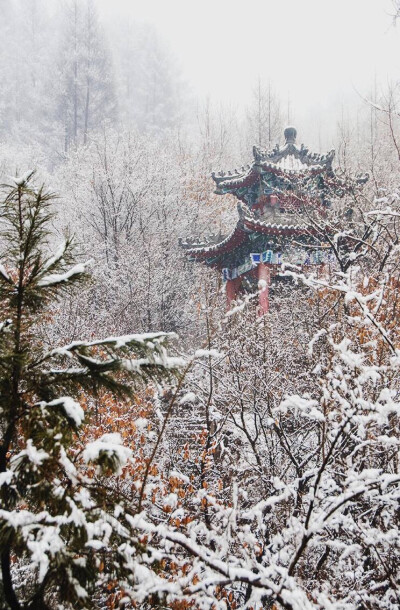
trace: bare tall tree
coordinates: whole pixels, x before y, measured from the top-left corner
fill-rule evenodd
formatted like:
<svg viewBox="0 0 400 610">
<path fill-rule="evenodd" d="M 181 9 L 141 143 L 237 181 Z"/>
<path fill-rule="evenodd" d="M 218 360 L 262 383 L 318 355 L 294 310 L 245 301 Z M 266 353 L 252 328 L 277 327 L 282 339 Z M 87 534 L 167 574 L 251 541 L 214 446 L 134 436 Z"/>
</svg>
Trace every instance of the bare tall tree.
<svg viewBox="0 0 400 610">
<path fill-rule="evenodd" d="M 261 147 L 269 147 L 277 141 L 280 136 L 282 129 L 281 105 L 279 99 L 274 91 L 270 80 L 265 84 L 260 76 L 253 91 L 253 96 L 251 105 L 247 113 L 249 136 L 252 140 L 252 144 L 256 144 Z"/>
</svg>

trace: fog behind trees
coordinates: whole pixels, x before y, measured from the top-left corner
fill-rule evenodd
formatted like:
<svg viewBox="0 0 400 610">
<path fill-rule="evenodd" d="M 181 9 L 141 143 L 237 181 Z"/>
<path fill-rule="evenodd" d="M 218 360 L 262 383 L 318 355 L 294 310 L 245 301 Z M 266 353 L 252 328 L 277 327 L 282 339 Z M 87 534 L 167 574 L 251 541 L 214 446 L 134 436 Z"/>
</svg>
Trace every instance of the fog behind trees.
<svg viewBox="0 0 400 610">
<path fill-rule="evenodd" d="M 196 143 L 210 136 L 213 128 L 223 150 L 243 162 L 254 143 L 272 145 L 281 138 L 281 125 L 295 123 L 302 138 L 315 149 L 338 148 L 345 128 L 360 140 L 368 113 L 364 99 L 378 101 L 395 83 L 394 8 L 391 2 L 382 4 L 381 10 L 368 6 L 358 15 L 364 26 L 356 32 L 356 6 L 331 14 L 333 32 L 328 28 L 326 11 L 316 11 L 313 24 L 310 2 L 305 4 L 300 23 L 298 9 L 288 6 L 288 20 L 278 21 L 281 9 L 266 6 L 260 14 L 260 23 L 250 27 L 249 14 L 245 11 L 240 31 L 236 5 L 224 13 L 222 4 L 210 12 L 193 7 L 193 15 L 173 2 L 170 9 L 162 11 L 155 1 L 151 20 L 146 21 L 146 12 L 139 4 L 136 16 L 134 3 L 116 2 L 114 7 L 98 1 L 3 0 L 0 4 L 2 44 L 0 66 L 2 85 L 0 96 L 0 133 L 3 141 L 18 142 L 20 149 L 32 145 L 43 154 L 47 165 L 52 166 L 74 147 L 84 145 L 95 132 L 107 125 L 124 132 L 135 130 L 154 134 L 171 128 L 179 139 Z M 183 47 L 192 31 L 194 44 Z M 162 15 L 169 16 L 166 24 L 161 23 Z M 375 54 L 370 50 L 374 43 L 377 47 Z M 361 55 L 369 51 L 363 63 Z"/>
<path fill-rule="evenodd" d="M 226 233 L 235 224 L 236 204 L 227 198 L 212 195 L 210 172 L 243 166 L 251 159 L 252 145 L 270 148 L 282 140 L 284 126 L 304 103 L 304 99 L 288 99 L 288 91 L 282 92 L 268 75 L 268 64 L 275 67 L 284 55 L 282 50 L 265 58 L 266 71 L 255 78 L 245 99 L 239 69 L 236 84 L 237 96 L 226 102 L 217 95 L 199 95 L 191 74 L 183 71 L 184 60 L 167 43 L 168 33 L 141 19 L 117 4 L 115 12 L 94 0 L 51 2 L 43 0 L 1 0 L 0 32 L 2 43 L 0 51 L 0 171 L 3 177 L 33 167 L 60 195 L 57 231 L 78 233 L 83 251 L 94 255 L 99 293 L 77 305 L 77 316 L 89 315 L 94 301 L 99 312 L 98 324 L 114 331 L 119 324 L 144 330 L 188 328 L 182 309 L 193 307 L 192 295 L 197 293 L 195 277 L 211 276 L 201 267 L 184 262 L 178 246 L 179 237 Z M 374 79 L 365 95 L 375 106 L 357 97 L 358 107 L 342 105 L 337 115 L 309 112 L 310 133 L 299 130 L 299 140 L 319 151 L 323 141 L 334 139 L 337 169 L 352 172 L 367 171 L 373 176 L 383 167 L 398 172 L 393 138 L 396 142 L 396 86 L 381 88 Z M 227 27 L 213 23 L 212 31 L 221 30 L 221 48 L 230 35 Z M 195 27 L 194 23 L 180 23 L 180 14 L 175 15 L 176 28 Z M 390 108 L 391 126 L 387 114 L 377 108 Z M 393 27 L 391 16 L 387 15 L 387 28 Z M 322 48 L 315 48 L 315 57 L 321 57 Z M 218 67 L 222 75 L 227 67 L 222 64 Z M 371 183 L 378 190 L 379 180 Z"/>
<path fill-rule="evenodd" d="M 399 607 L 400 389 L 400 298 L 400 135 L 398 75 L 386 80 L 385 60 L 393 73 L 395 59 L 382 42 L 382 23 L 393 38 L 400 1 L 386 3 L 375 26 L 371 2 L 258 2 L 271 10 L 252 12 L 257 0 L 250 0 L 237 14 L 235 3 L 156 2 L 147 4 L 86 0 L 0 0 L 0 173 L 2 188 L 0 235 L 0 564 L 0 607 L 12 610 L 116 608 L 335 610 L 393 610 Z M 228 179 L 252 159 L 252 146 L 274 148 L 289 121 L 298 128 L 298 140 L 310 148 L 311 172 L 282 170 L 284 186 L 274 186 L 274 205 L 289 193 L 297 205 L 279 211 L 267 228 L 280 236 L 275 248 L 278 262 L 288 227 L 314 240 L 289 244 L 304 248 L 290 267 L 273 265 L 269 312 L 257 306 L 267 281 L 248 281 L 227 313 L 226 288 L 221 271 L 185 258 L 180 239 L 207 246 L 223 240 L 239 222 L 236 196 L 215 194 L 210 172 L 224 170 Z M 328 201 L 307 179 L 332 145 L 336 150 L 333 168 L 326 166 Z M 346 78 L 359 65 L 362 86 L 356 94 Z M 310 250 L 325 256 L 311 265 Z M 264 223 L 254 205 L 253 219 Z M 212 61 L 212 79 L 205 78 Z M 307 21 L 312 6 L 315 22 Z"/>
</svg>

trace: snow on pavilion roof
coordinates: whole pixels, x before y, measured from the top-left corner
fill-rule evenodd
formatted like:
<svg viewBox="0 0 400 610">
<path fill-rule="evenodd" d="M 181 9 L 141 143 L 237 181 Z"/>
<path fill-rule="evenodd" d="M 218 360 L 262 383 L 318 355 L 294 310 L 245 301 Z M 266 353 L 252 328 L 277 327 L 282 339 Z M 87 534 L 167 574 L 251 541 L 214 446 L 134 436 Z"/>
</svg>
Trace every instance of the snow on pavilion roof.
<svg viewBox="0 0 400 610">
<path fill-rule="evenodd" d="M 295 127 L 287 127 L 284 132 L 286 144 L 282 147 L 277 146 L 270 152 L 257 147 L 253 148 L 254 161 L 241 171 L 213 174 L 217 194 L 233 193 L 239 198 L 238 206 L 239 218 L 234 230 L 225 237 L 220 235 L 209 237 L 201 243 L 193 239 L 180 240 L 180 245 L 190 259 L 204 261 L 213 266 L 219 266 L 218 258 L 247 242 L 251 234 L 263 234 L 269 236 L 297 236 L 314 233 L 307 223 L 302 221 L 298 213 L 300 209 L 296 204 L 296 198 L 287 205 L 283 196 L 282 205 L 269 205 L 265 207 L 261 216 L 256 205 L 251 205 L 242 195 L 250 188 L 258 189 L 257 182 L 262 185 L 261 174 L 274 174 L 282 177 L 289 183 L 297 185 L 300 189 L 316 176 L 323 174 L 324 187 L 321 191 L 333 192 L 340 197 L 353 190 L 356 185 L 366 183 L 369 175 L 361 176 L 356 179 L 346 177 L 340 178 L 336 175 L 332 168 L 335 151 L 333 150 L 324 155 L 312 153 L 303 145 L 297 147 L 295 143 L 297 133 Z M 314 204 L 310 199 L 309 204 L 313 206 L 322 207 L 314 193 Z"/>
<path fill-rule="evenodd" d="M 180 245 L 185 250 L 185 254 L 194 259 L 203 260 L 212 257 L 218 257 L 228 252 L 242 244 L 248 237 L 250 233 L 255 232 L 259 234 L 295 236 L 311 232 L 307 224 L 299 222 L 297 217 L 288 215 L 284 218 L 278 217 L 272 222 L 260 219 L 244 204 L 238 203 L 239 221 L 231 233 L 222 240 L 217 238 L 214 239 L 210 238 L 207 242 L 197 243 L 193 240 L 189 240 L 185 242 L 181 241 Z"/>
<path fill-rule="evenodd" d="M 333 149 L 325 155 L 311 153 L 303 144 L 299 147 L 295 144 L 297 133 L 295 127 L 287 127 L 284 132 L 285 138 L 285 145 L 280 148 L 277 144 L 273 150 L 266 150 L 253 146 L 253 162 L 240 170 L 225 172 L 213 173 L 212 177 L 217 187 L 216 193 L 221 193 L 252 185 L 258 180 L 261 172 L 269 172 L 290 177 L 297 178 L 324 173 L 333 176 L 332 163 L 335 153 Z"/>
</svg>

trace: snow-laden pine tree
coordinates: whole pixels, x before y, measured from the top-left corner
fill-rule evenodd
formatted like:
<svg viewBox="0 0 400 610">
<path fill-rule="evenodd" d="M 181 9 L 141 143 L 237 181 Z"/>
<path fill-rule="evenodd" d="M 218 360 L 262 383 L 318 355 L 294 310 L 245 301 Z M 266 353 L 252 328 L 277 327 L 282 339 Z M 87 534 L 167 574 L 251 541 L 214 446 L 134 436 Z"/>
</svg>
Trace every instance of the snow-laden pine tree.
<svg viewBox="0 0 400 610">
<path fill-rule="evenodd" d="M 72 241 L 68 237 L 55 253 L 49 253 L 49 224 L 52 218 L 53 195 L 42 188 L 34 188 L 32 172 L 8 186 L 1 204 L 0 265 L 0 539 L 1 562 L 0 606 L 7 609 L 88 608 L 92 606 L 93 590 L 113 578 L 120 579 L 124 574 L 124 558 L 135 553 L 135 535 L 127 519 L 127 513 L 133 510 L 107 481 L 105 475 L 118 473 L 130 459 L 131 450 L 123 446 L 120 434 L 106 434 L 86 445 L 80 431 L 86 414 L 79 403 L 83 395 L 104 387 L 116 394 L 130 396 L 133 392 L 133 382 L 140 379 L 160 380 L 173 374 L 181 361 L 167 356 L 165 345 L 169 335 L 162 333 L 110 337 L 104 340 L 78 341 L 62 347 L 47 348 L 41 338 L 41 330 L 51 315 L 51 306 L 61 293 L 75 290 L 87 280 L 86 263 L 74 263 Z"/>
</svg>

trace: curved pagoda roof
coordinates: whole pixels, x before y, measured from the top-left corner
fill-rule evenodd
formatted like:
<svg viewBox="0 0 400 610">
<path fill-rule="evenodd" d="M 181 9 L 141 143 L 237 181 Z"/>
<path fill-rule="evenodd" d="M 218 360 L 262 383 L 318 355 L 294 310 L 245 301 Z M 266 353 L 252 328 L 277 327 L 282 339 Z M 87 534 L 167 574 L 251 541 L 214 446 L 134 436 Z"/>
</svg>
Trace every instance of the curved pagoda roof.
<svg viewBox="0 0 400 610">
<path fill-rule="evenodd" d="M 259 179 L 261 173 L 271 173 L 294 179 L 304 178 L 324 173 L 330 177 L 334 176 L 332 165 L 335 154 L 334 149 L 323 155 L 312 153 L 302 144 L 299 148 L 296 144 L 297 130 L 293 127 L 287 127 L 284 132 L 285 140 L 284 146 L 276 145 L 274 149 L 268 150 L 253 146 L 253 162 L 240 170 L 236 170 L 225 172 L 213 173 L 212 177 L 216 185 L 216 194 L 222 194 L 255 184 Z"/>
<path fill-rule="evenodd" d="M 300 202 L 305 201 L 312 207 L 321 211 L 330 203 L 327 198 L 331 194 L 341 197 L 346 193 L 352 192 L 357 185 L 366 182 L 368 175 L 361 176 L 354 180 L 346 177 L 340 179 L 331 167 L 336 152 L 332 150 L 324 155 L 312 153 L 304 145 L 296 146 L 296 128 L 288 127 L 284 130 L 285 144 L 281 147 L 277 145 L 273 150 L 264 150 L 257 147 L 253 148 L 253 162 L 240 171 L 212 173 L 212 177 L 216 185 L 215 194 L 232 194 L 237 196 L 239 217 L 235 228 L 226 236 L 211 236 L 201 243 L 197 242 L 193 239 L 180 240 L 180 244 L 189 259 L 202 261 L 211 266 L 223 268 L 229 253 L 243 247 L 251 250 L 254 237 L 262 235 L 273 238 L 293 238 L 306 235 L 312 237 L 314 232 L 307 223 L 302 221 Z M 280 202 L 272 201 L 271 196 L 265 197 L 265 193 L 276 194 Z"/>
<path fill-rule="evenodd" d="M 250 233 L 255 232 L 259 234 L 296 237 L 305 233 L 312 234 L 312 231 L 305 222 L 299 222 L 299 219 L 294 217 L 276 218 L 274 222 L 258 218 L 253 211 L 249 209 L 245 204 L 238 203 L 239 220 L 232 232 L 225 237 L 209 237 L 207 242 L 197 243 L 193 240 L 181 241 L 181 246 L 185 249 L 185 253 L 193 260 L 200 260 L 213 259 L 222 255 L 241 245 L 247 240 Z"/>
</svg>

